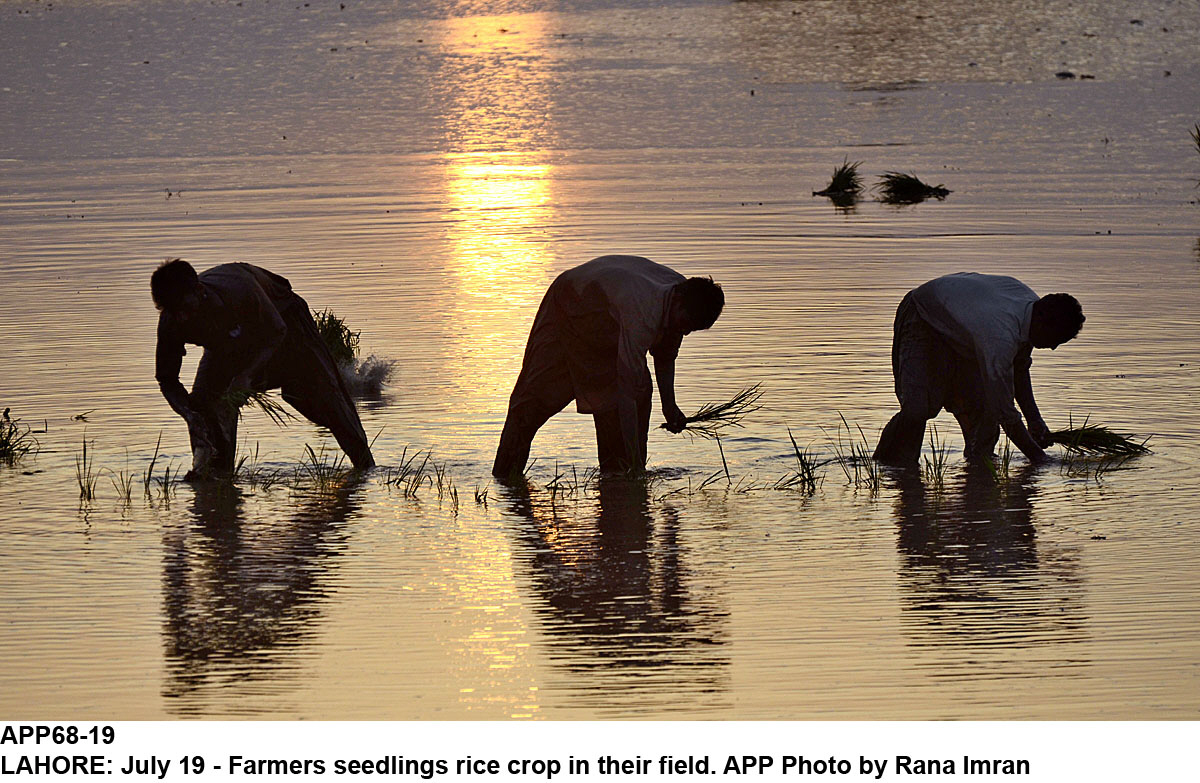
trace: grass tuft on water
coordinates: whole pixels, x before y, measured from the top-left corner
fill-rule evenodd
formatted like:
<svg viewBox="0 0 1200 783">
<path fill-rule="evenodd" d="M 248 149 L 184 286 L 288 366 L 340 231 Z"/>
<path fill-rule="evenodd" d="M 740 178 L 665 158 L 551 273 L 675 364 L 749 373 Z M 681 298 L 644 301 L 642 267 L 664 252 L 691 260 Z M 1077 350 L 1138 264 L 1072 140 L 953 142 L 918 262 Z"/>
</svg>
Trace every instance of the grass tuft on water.
<svg viewBox="0 0 1200 783">
<path fill-rule="evenodd" d="M 1151 451 L 1146 444 L 1150 437 L 1138 441 L 1133 435 L 1123 435 L 1115 432 L 1104 426 L 1090 424 L 1086 418 L 1081 426 L 1075 427 L 1071 421 L 1067 428 L 1051 433 L 1051 437 L 1054 443 L 1061 446 L 1070 453 L 1094 456 L 1119 457 L 1131 457 L 1149 453 Z"/>
<path fill-rule="evenodd" d="M 40 446 L 39 442 L 33 437 L 31 428 L 17 420 L 9 419 L 9 409 L 6 408 L 0 422 L 0 463 L 10 466 L 15 465 L 32 453 L 36 453 Z"/>
<path fill-rule="evenodd" d="M 824 190 L 812 192 L 814 196 L 836 197 L 841 196 L 853 196 L 859 194 L 864 189 L 858 169 L 862 162 L 849 162 L 847 157 L 843 163 L 835 168 L 829 184 Z"/>
<path fill-rule="evenodd" d="M 686 418 L 684 431 L 705 438 L 716 438 L 721 430 L 728 427 L 743 427 L 742 420 L 748 415 L 761 409 L 758 403 L 763 393 L 759 383 L 740 391 L 727 402 L 704 405 L 694 414 Z M 665 429 L 665 424 L 659 426 Z"/>
<path fill-rule="evenodd" d="M 888 172 L 881 176 L 876 188 L 880 195 L 880 201 L 891 204 L 915 204 L 930 198 L 943 200 L 952 192 L 941 185 L 931 186 L 923 182 L 913 174 L 894 172 Z"/>
</svg>

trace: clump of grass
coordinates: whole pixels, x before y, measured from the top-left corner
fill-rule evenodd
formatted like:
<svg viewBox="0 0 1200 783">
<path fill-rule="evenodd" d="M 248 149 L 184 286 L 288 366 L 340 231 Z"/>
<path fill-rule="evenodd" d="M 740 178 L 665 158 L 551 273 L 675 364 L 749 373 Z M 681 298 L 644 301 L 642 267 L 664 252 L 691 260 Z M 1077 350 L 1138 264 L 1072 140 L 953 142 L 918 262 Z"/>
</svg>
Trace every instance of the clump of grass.
<svg viewBox="0 0 1200 783">
<path fill-rule="evenodd" d="M 945 199 L 951 191 L 940 184 L 936 186 L 931 186 L 923 182 L 913 174 L 907 174 L 893 171 L 886 173 L 880 177 L 879 183 L 875 186 L 880 195 L 880 201 L 891 204 L 916 204 L 928 198 Z"/>
<path fill-rule="evenodd" d="M 233 483 L 242 483 L 248 486 L 253 491 L 263 490 L 267 491 L 284 479 L 280 471 L 263 467 L 259 460 L 259 448 L 260 444 L 256 442 L 253 452 L 248 452 L 240 457 L 234 469 L 232 479 Z"/>
<path fill-rule="evenodd" d="M 813 192 L 813 196 L 824 196 L 832 198 L 841 197 L 855 197 L 864 189 L 858 169 L 862 162 L 849 162 L 847 157 L 843 163 L 835 168 L 829 184 L 825 189 Z"/>
<path fill-rule="evenodd" d="M 126 507 L 130 506 L 132 502 L 133 488 L 136 476 L 129 468 L 129 458 L 128 449 L 126 452 L 125 467 L 121 471 L 115 471 L 109 470 L 109 477 L 120 502 Z"/>
<path fill-rule="evenodd" d="M 314 312 L 313 316 L 316 323 L 318 332 L 334 359 L 339 365 L 346 364 L 353 364 L 357 357 L 359 349 L 360 333 L 352 330 L 346 325 L 345 321 L 337 316 L 328 308 L 319 312 Z"/>
<path fill-rule="evenodd" d="M 93 445 L 93 452 L 89 453 L 88 442 L 85 435 L 82 441 L 82 452 L 75 457 L 76 477 L 80 492 L 80 501 L 89 502 L 96 498 L 96 489 L 99 479 L 99 475 L 94 469 L 94 441 Z"/>
<path fill-rule="evenodd" d="M 839 465 L 845 475 L 847 484 L 859 488 L 865 488 L 873 493 L 878 491 L 882 484 L 882 470 L 872 456 L 872 452 L 861 426 L 857 426 L 858 438 L 855 438 L 854 430 L 845 419 L 843 414 L 839 414 L 841 424 L 835 433 L 836 437 L 830 437 L 828 431 L 824 431 L 834 451 L 833 462 Z M 842 433 L 843 426 L 846 432 L 845 438 Z"/>
<path fill-rule="evenodd" d="M 1196 148 L 1198 154 L 1200 154 L 1200 123 L 1197 123 L 1190 132 L 1190 135 Z"/>
<path fill-rule="evenodd" d="M 489 494 L 490 490 L 490 483 L 481 488 L 477 484 L 474 490 L 474 500 L 476 505 L 484 507 L 486 509 L 488 505 Z"/>
<path fill-rule="evenodd" d="M 945 480 L 947 472 L 947 463 L 948 447 L 944 439 L 939 436 L 936 426 L 930 425 L 929 440 L 930 454 L 923 457 L 923 472 L 926 480 L 933 492 L 939 494 L 945 491 Z"/>
<path fill-rule="evenodd" d="M 684 431 L 705 438 L 717 438 L 719 431 L 727 427 L 743 427 L 742 420 L 748 415 L 761 409 L 758 403 L 763 393 L 759 383 L 740 391 L 727 402 L 704 405 L 694 414 L 685 419 Z M 660 428 L 667 428 L 664 423 Z"/>
<path fill-rule="evenodd" d="M 40 444 L 33 435 L 30 427 L 10 418 L 9 413 L 10 409 L 6 408 L 0 421 L 0 463 L 10 466 L 15 465 L 40 448 Z"/>
<path fill-rule="evenodd" d="M 402 452 L 399 466 L 389 468 L 384 472 L 381 482 L 389 488 L 401 490 L 405 498 L 416 499 L 423 484 L 427 481 L 430 485 L 438 488 L 440 499 L 443 495 L 446 478 L 445 473 L 445 465 L 433 465 L 436 482 L 433 476 L 427 475 L 426 470 L 430 465 L 431 451 L 416 450 L 412 455 L 408 455 L 407 445 Z"/>
<path fill-rule="evenodd" d="M 1084 423 L 1076 428 L 1070 420 L 1067 428 L 1051 433 L 1051 437 L 1054 443 L 1063 447 L 1069 454 L 1112 457 L 1133 457 L 1151 452 L 1147 445 L 1148 437 L 1140 441 L 1136 440 L 1134 436 L 1119 434 L 1103 426 L 1089 424 L 1085 417 Z"/>
<path fill-rule="evenodd" d="M 145 500 L 149 500 L 152 495 L 151 489 L 154 481 L 154 468 L 160 453 L 162 431 L 160 430 L 155 449 L 150 462 L 146 470 L 142 475 L 142 482 Z"/>
<path fill-rule="evenodd" d="M 823 481 L 823 475 L 817 472 L 820 465 L 809 449 L 800 449 L 789 427 L 788 432 L 795 460 L 795 469 L 776 481 L 770 488 L 778 490 L 794 491 L 810 496 L 814 495 Z"/>
<path fill-rule="evenodd" d="M 335 494 L 339 490 L 343 488 L 356 471 L 345 466 L 345 456 L 340 450 L 331 456 L 323 444 L 319 452 L 306 443 L 305 454 L 295 472 L 295 484 L 321 495 Z"/>
<path fill-rule="evenodd" d="M 378 395 L 395 370 L 395 361 L 372 355 L 363 360 L 359 360 L 361 332 L 352 330 L 344 321 L 328 309 L 313 313 L 318 332 L 333 358 L 349 391 L 357 395 Z"/>
<path fill-rule="evenodd" d="M 993 478 L 998 484 L 1005 483 L 1010 479 L 1013 453 L 1011 441 L 1004 435 L 1002 445 L 999 454 L 999 460 L 987 459 L 985 463 L 991 473 Z"/>
</svg>

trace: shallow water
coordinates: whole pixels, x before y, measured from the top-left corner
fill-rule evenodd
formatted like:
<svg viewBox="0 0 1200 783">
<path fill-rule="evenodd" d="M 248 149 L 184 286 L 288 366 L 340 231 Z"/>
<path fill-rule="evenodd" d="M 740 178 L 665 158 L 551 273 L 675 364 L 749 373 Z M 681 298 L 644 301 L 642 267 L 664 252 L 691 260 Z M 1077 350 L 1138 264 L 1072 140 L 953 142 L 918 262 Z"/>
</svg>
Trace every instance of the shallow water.
<svg viewBox="0 0 1200 783">
<path fill-rule="evenodd" d="M 0 704 L 6 714 L 46 717 L 569 718 L 1195 718 L 1200 707 L 1200 490 L 1194 478 L 1200 435 L 1200 232 L 1196 188 L 1200 162 L 1188 137 L 1200 99 L 1200 13 L 1187 3 L 972 4 L 855 2 L 547 3 L 297 4 L 0 3 L 0 404 L 39 431 L 40 453 L 16 468 L 0 468 Z M 187 467 L 186 432 L 156 391 L 148 273 L 168 255 L 200 266 L 245 259 L 286 275 L 314 308 L 330 307 L 362 332 L 364 351 L 398 360 L 396 377 L 380 398 L 359 401 L 381 470 L 330 495 L 287 486 L 135 488 L 127 505 L 109 479 L 145 470 L 162 435 L 156 470 Z M 872 440 L 895 408 L 888 360 L 893 309 L 905 290 L 937 274 L 967 269 L 1016 275 L 1038 291 L 1070 290 L 1089 316 L 1079 340 L 1035 357 L 1034 388 L 1051 427 L 1082 417 L 1153 437 L 1154 454 L 1099 477 L 1018 462 L 1003 485 L 963 473 L 952 418 L 936 422 L 951 451 L 946 489 L 887 477 L 877 490 L 853 487 L 833 464 L 814 496 L 764 488 L 791 468 L 789 435 L 828 458 L 842 415 Z M 489 486 L 488 468 L 535 306 L 557 272 L 604 252 L 635 252 L 724 284 L 729 306 L 714 329 L 686 338 L 676 384 L 685 410 L 762 381 L 765 408 L 720 442 L 731 478 L 695 489 L 723 465 L 716 443 L 651 432 L 654 482 L 551 491 L 555 472 L 581 478 L 595 461 L 591 421 L 566 411 L 538 434 L 530 494 Z M 945 201 L 895 209 L 868 199 L 847 212 L 811 195 L 846 156 L 868 175 L 908 170 L 954 191 Z M 282 428 L 251 412 L 241 430 L 262 471 L 294 471 L 306 445 L 335 445 L 305 421 Z M 459 493 L 425 484 L 415 499 L 384 483 L 389 468 L 428 448 Z M 75 466 L 85 440 L 100 476 L 96 500 L 80 503 Z"/>
</svg>

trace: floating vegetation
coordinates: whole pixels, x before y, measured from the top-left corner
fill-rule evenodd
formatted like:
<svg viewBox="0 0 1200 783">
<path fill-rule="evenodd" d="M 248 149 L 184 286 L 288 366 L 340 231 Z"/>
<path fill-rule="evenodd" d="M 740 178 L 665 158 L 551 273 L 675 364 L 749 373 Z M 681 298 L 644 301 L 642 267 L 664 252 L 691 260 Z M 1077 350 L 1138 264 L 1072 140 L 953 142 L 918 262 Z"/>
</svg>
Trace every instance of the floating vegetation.
<svg viewBox="0 0 1200 783">
<path fill-rule="evenodd" d="M 1142 455 L 1151 452 L 1147 445 L 1149 437 L 1138 441 L 1133 435 L 1122 435 L 1100 425 L 1090 425 L 1087 418 L 1081 426 L 1075 427 L 1071 421 L 1066 429 L 1050 433 L 1054 443 L 1061 446 L 1069 453 L 1083 455 L 1114 457 L 1130 457 Z"/>
<path fill-rule="evenodd" d="M 880 195 L 880 201 L 891 204 L 915 204 L 930 198 L 943 200 L 952 192 L 940 184 L 936 186 L 930 186 L 923 182 L 913 174 L 906 174 L 892 171 L 886 173 L 880 177 L 880 182 L 875 186 Z"/>
<path fill-rule="evenodd" d="M 716 438 L 720 430 L 732 426 L 741 428 L 744 417 L 762 408 L 758 403 L 762 395 L 761 384 L 756 384 L 740 391 L 727 402 L 702 406 L 695 414 L 686 418 L 684 428 L 687 433 L 705 438 Z M 661 428 L 667 428 L 664 423 Z"/>
<path fill-rule="evenodd" d="M 861 162 L 849 162 L 847 157 L 843 163 L 835 168 L 829 184 L 825 189 L 818 191 L 813 191 L 813 196 L 822 196 L 830 198 L 837 207 L 844 208 L 853 207 L 863 189 L 862 181 L 858 171 Z"/>
<path fill-rule="evenodd" d="M 10 409 L 6 408 L 0 421 L 0 463 L 10 466 L 16 465 L 31 453 L 36 453 L 41 446 L 33 435 L 30 427 L 10 418 L 9 413 Z"/>
</svg>

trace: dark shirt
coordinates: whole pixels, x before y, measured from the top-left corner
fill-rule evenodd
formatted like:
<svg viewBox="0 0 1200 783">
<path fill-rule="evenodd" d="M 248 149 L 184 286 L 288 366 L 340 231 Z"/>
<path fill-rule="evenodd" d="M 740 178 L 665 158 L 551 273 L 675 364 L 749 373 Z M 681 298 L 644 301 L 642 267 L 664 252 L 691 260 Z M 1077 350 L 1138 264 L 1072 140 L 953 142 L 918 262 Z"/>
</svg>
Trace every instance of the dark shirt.
<svg viewBox="0 0 1200 783">
<path fill-rule="evenodd" d="M 164 394 L 173 405 L 172 393 L 182 391 L 179 375 L 187 343 L 203 346 L 206 350 L 202 370 L 198 373 L 193 395 L 207 397 L 223 393 L 233 378 L 263 362 L 282 340 L 287 331 L 283 316 L 285 310 L 304 302 L 292 290 L 287 279 L 259 267 L 242 263 L 218 265 L 198 275 L 204 294 L 202 306 L 197 315 L 185 320 L 169 310 L 161 311 L 157 331 L 156 362 L 155 376 Z"/>
</svg>

